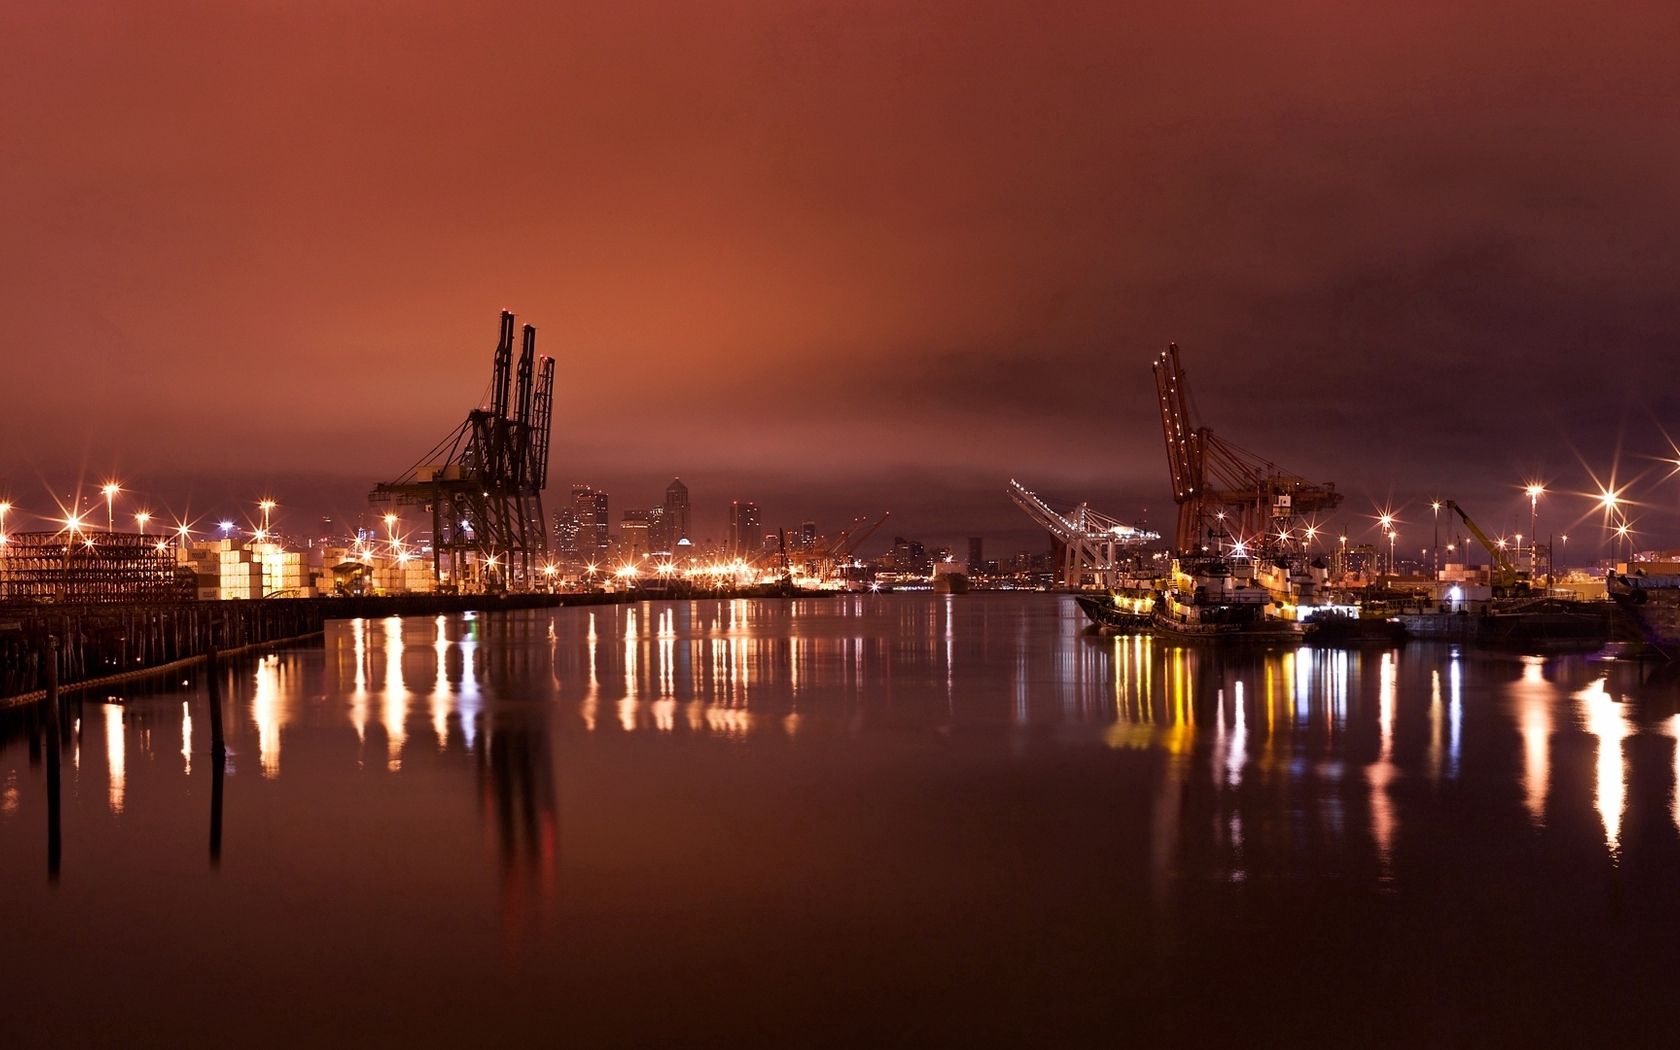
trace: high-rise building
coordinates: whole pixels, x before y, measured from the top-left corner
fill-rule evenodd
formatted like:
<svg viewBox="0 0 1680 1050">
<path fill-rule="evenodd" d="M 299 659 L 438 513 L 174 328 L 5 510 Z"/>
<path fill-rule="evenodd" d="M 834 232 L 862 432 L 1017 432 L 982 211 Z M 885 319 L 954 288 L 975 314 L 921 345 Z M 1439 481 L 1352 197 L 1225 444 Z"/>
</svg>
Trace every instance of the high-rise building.
<svg viewBox="0 0 1680 1050">
<path fill-rule="evenodd" d="M 580 531 L 578 515 L 574 506 L 563 506 L 556 511 L 553 517 L 553 525 L 554 549 L 556 557 L 563 563 L 569 566 L 584 560 L 580 557 Z"/>
<path fill-rule="evenodd" d="M 578 556 L 588 561 L 599 562 L 604 561 L 610 552 L 611 542 L 608 494 L 587 485 L 578 484 L 572 487 L 573 512 L 577 519 L 578 537 Z"/>
<path fill-rule="evenodd" d="M 619 558 L 632 563 L 650 553 L 650 511 L 630 509 L 623 512 L 619 527 L 620 533 Z"/>
<path fill-rule="evenodd" d="M 728 542 L 728 554 L 732 557 L 740 557 L 754 552 L 761 541 L 759 512 L 756 503 L 737 500 L 731 502 L 730 511 Z"/>
<path fill-rule="evenodd" d="M 970 574 L 978 574 L 984 571 L 983 542 L 982 537 L 968 537 L 968 555 L 967 562 Z"/>
<path fill-rule="evenodd" d="M 692 540 L 691 528 L 689 490 L 678 478 L 674 478 L 666 490 L 663 506 L 663 515 L 662 524 L 665 538 L 668 542 L 667 550 L 673 550 L 685 539 Z"/>
<path fill-rule="evenodd" d="M 798 546 L 804 550 L 812 550 L 816 545 L 817 532 L 815 521 L 807 520 L 801 524 Z"/>
</svg>

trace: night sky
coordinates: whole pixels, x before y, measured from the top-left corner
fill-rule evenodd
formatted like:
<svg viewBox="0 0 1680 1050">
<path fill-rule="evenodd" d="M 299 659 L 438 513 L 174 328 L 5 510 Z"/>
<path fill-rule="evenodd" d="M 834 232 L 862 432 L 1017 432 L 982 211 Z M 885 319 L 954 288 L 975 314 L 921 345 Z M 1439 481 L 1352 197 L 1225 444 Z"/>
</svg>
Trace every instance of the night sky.
<svg viewBox="0 0 1680 1050">
<path fill-rule="evenodd" d="M 982 532 L 1004 547 L 1041 544 L 1002 490 L 1009 478 L 1164 528 L 1172 518 L 1149 364 L 1169 339 L 1180 343 L 1202 422 L 1296 471 L 1339 484 L 1351 532 L 1391 502 L 1421 541 L 1429 494 L 1455 497 L 1494 530 L 1527 525 L 1522 481 L 1543 478 L 1557 528 L 1587 512 L 1591 474 L 1643 475 L 1636 514 L 1652 545 L 1680 544 L 1680 485 L 1657 460 L 1680 434 L 1675 353 L 1680 324 L 1680 7 L 1672 4 L 1094 4 L 856 3 L 71 3 L 13 0 L 0 8 L 0 483 L 19 504 L 114 474 L 155 504 L 218 515 L 272 492 L 295 515 L 354 514 L 371 483 L 399 475 L 485 396 L 499 309 L 514 309 L 559 363 L 552 482 L 590 481 L 612 492 L 613 510 L 654 504 L 673 473 L 691 485 L 699 534 L 721 538 L 728 499 L 757 499 L 769 526 L 894 511 L 894 531 L 939 543 Z"/>
</svg>

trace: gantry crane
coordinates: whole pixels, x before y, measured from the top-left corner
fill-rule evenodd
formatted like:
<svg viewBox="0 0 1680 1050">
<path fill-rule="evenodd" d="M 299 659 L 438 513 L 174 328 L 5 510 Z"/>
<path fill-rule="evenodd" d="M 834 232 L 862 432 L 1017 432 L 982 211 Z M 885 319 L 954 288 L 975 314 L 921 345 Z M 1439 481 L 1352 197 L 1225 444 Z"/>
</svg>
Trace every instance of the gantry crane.
<svg viewBox="0 0 1680 1050">
<path fill-rule="evenodd" d="M 1129 555 L 1150 543 L 1161 540 L 1159 534 L 1127 524 L 1093 510 L 1083 501 L 1066 513 L 1058 511 L 1036 493 L 1012 478 L 1008 489 L 1011 500 L 1053 536 L 1059 551 L 1058 582 L 1063 587 L 1079 588 L 1087 575 L 1099 587 L 1112 586 L 1116 577 L 1129 569 Z"/>
<path fill-rule="evenodd" d="M 1214 434 L 1209 428 L 1195 426 L 1189 411 L 1185 377 L 1176 343 L 1171 343 L 1153 365 L 1174 499 L 1179 509 L 1173 547 L 1181 554 L 1202 553 L 1225 538 L 1242 542 L 1251 553 L 1268 549 L 1280 531 L 1289 536 L 1296 519 L 1310 519 L 1337 506 L 1342 498 L 1332 484 L 1320 484 L 1278 469 L 1276 465 Z"/>
<path fill-rule="evenodd" d="M 546 485 L 553 402 L 554 360 L 535 355 L 536 328 L 525 324 L 517 369 L 513 361 L 515 316 L 503 310 L 498 344 L 494 354 L 490 406 L 470 411 L 465 421 L 398 479 L 375 486 L 370 502 L 425 506 L 431 515 L 434 571 L 440 584 L 446 579 L 459 588 L 467 556 L 472 554 L 481 573 L 496 581 L 532 581 L 548 553 L 541 494 Z"/>
</svg>

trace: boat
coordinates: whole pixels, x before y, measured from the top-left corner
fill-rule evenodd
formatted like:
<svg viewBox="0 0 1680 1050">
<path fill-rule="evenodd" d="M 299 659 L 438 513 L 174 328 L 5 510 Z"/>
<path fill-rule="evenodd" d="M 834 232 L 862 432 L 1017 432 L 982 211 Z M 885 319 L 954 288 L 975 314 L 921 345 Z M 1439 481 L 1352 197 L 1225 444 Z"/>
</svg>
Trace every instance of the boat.
<svg viewBox="0 0 1680 1050">
<path fill-rule="evenodd" d="M 1555 649 L 1599 649 L 1609 638 L 1611 625 L 1607 607 L 1601 602 L 1590 602 L 1543 596 L 1464 603 L 1434 611 L 1402 613 L 1399 617 L 1409 636 L 1424 639 L 1445 640 L 1493 647 Z"/>
<path fill-rule="evenodd" d="M 1135 633 L 1152 627 L 1153 597 L 1138 599 L 1117 590 L 1100 594 L 1075 594 L 1075 601 L 1097 629 L 1106 632 Z"/>
<path fill-rule="evenodd" d="M 1315 613 L 1302 622 L 1303 639 L 1307 644 L 1320 647 L 1342 647 L 1366 645 L 1393 645 L 1404 641 L 1409 633 L 1400 619 L 1374 615 L 1362 615 L 1358 609 L 1351 610 L 1335 609 Z"/>
<path fill-rule="evenodd" d="M 960 565 L 953 561 L 948 560 L 934 564 L 931 580 L 934 592 L 945 594 L 963 594 L 968 592 L 970 583 L 966 570 L 966 566 Z"/>
</svg>

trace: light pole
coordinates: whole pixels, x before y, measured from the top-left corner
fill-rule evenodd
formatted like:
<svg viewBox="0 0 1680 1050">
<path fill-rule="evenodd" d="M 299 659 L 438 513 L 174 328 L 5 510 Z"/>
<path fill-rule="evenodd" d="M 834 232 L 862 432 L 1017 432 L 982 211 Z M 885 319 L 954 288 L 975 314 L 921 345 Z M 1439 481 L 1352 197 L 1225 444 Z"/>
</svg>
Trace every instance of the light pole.
<svg viewBox="0 0 1680 1050">
<path fill-rule="evenodd" d="M 143 511 L 136 512 L 134 516 L 139 532 L 143 538 L 146 534 L 146 528 L 151 516 L 148 511 Z"/>
<path fill-rule="evenodd" d="M 12 508 L 12 506 L 9 501 L 0 500 L 0 546 L 6 542 L 5 524 L 6 518 Z"/>
<path fill-rule="evenodd" d="M 1619 493 L 1607 487 L 1601 489 L 1599 500 L 1600 505 L 1604 512 L 1606 547 L 1610 545 L 1611 525 L 1612 517 L 1616 515 L 1619 502 Z M 1614 558 L 1614 551 L 1607 551 L 1608 558 L 1613 564 Z"/>
<path fill-rule="evenodd" d="M 1626 541 L 1625 554 L 1625 561 L 1631 562 L 1631 541 L 1629 525 L 1625 521 L 1618 525 L 1615 531 L 1618 541 Z M 1623 548 L 1618 544 L 1618 553 L 1622 553 Z"/>
<path fill-rule="evenodd" d="M 1531 544 L 1531 577 L 1535 574 L 1537 567 L 1536 561 L 1537 539 L 1537 500 L 1545 491 L 1543 485 L 1534 481 L 1526 486 L 1525 491 L 1531 502 L 1531 528 L 1530 532 Z"/>
<path fill-rule="evenodd" d="M 259 502 L 258 506 L 262 514 L 262 529 L 265 539 L 271 528 L 271 512 L 277 505 L 273 499 L 265 498 Z"/>
<path fill-rule="evenodd" d="M 1440 545 L 1439 540 L 1439 512 L 1441 505 L 1441 500 L 1433 499 L 1431 505 L 1433 520 L 1433 530 L 1432 557 L 1435 572 L 1438 576 L 1440 567 L 1439 556 Z"/>
<path fill-rule="evenodd" d="M 101 489 L 107 503 L 108 517 L 108 532 L 114 532 L 114 496 L 121 491 L 118 482 L 107 482 Z"/>
</svg>

